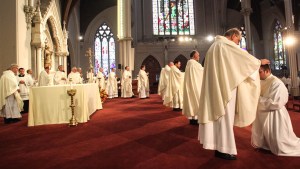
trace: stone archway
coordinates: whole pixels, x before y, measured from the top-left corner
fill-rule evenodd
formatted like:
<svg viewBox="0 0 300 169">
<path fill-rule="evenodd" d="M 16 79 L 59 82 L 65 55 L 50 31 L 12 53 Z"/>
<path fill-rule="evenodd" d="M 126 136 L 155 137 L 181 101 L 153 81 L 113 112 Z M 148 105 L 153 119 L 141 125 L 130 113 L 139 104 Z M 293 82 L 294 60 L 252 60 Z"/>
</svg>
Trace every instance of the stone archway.
<svg viewBox="0 0 300 169">
<path fill-rule="evenodd" d="M 174 61 L 177 60 L 178 60 L 182 63 L 181 64 L 180 70 L 184 72 L 185 70 L 186 65 L 188 60 L 185 56 L 180 54 L 180 55 L 175 58 Z"/>
<path fill-rule="evenodd" d="M 151 55 L 150 54 L 147 58 L 146 57 L 142 63 L 142 65 L 145 65 L 146 67 L 146 72 L 149 72 L 149 77 L 150 89 L 150 93 L 157 93 L 158 82 L 158 78 L 160 74 L 161 68 L 161 67 L 157 59 Z"/>
</svg>

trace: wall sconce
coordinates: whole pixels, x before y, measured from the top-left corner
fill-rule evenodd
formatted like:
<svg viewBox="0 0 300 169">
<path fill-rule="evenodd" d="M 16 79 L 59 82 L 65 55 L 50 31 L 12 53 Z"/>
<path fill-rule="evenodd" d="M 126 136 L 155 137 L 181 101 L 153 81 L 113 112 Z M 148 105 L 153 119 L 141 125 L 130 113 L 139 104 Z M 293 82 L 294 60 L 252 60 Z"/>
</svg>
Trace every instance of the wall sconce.
<svg viewBox="0 0 300 169">
<path fill-rule="evenodd" d="M 33 5 L 33 0 L 25 0 L 24 10 L 26 18 L 27 28 L 28 30 L 31 26 L 33 16 L 35 16 L 36 12 L 36 10 Z"/>
</svg>

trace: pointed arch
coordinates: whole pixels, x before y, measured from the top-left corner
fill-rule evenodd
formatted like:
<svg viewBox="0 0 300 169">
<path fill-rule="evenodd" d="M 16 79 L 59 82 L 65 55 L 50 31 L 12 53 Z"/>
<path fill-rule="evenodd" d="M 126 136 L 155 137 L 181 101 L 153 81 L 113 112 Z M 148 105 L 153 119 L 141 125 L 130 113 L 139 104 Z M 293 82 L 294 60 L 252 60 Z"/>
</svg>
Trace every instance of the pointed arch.
<svg viewBox="0 0 300 169">
<path fill-rule="evenodd" d="M 157 88 L 158 84 L 157 83 L 159 75 L 160 75 L 161 67 L 158 61 L 154 56 L 150 55 L 146 57 L 142 63 L 142 65 L 145 65 L 146 67 L 146 72 L 149 72 L 149 78 L 150 88 L 150 92 L 153 93 L 157 92 Z"/>
<path fill-rule="evenodd" d="M 181 71 L 185 71 L 185 69 L 188 59 L 183 55 L 181 54 L 174 59 L 175 60 L 179 60 L 181 63 L 180 71 L 181 69 Z"/>
</svg>

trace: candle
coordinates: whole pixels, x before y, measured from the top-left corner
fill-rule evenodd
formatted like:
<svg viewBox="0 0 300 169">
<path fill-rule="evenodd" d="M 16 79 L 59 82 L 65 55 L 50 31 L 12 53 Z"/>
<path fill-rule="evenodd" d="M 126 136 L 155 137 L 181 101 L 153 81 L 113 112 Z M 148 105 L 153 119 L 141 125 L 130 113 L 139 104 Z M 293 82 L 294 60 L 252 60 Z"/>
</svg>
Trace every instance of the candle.
<svg viewBox="0 0 300 169">
<path fill-rule="evenodd" d="M 25 0 L 25 6 L 28 6 L 28 0 Z"/>
<path fill-rule="evenodd" d="M 71 85 L 71 89 L 73 89 L 73 84 L 72 81 L 70 87 Z"/>
</svg>

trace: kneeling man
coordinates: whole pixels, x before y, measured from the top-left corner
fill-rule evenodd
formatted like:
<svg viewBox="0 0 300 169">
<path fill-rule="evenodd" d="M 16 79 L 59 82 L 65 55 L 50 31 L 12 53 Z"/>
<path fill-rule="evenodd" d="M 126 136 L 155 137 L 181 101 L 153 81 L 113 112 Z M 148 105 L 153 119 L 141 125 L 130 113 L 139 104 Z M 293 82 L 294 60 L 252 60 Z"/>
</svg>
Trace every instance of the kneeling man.
<svg viewBox="0 0 300 169">
<path fill-rule="evenodd" d="M 257 115 L 252 127 L 252 144 L 256 147 L 264 149 L 269 150 L 273 153 L 279 156 L 300 156 L 300 138 L 297 137 L 293 131 L 290 117 L 285 107 L 288 100 L 288 91 L 283 82 L 279 79 L 271 74 L 271 70 L 269 65 L 262 65 L 259 70 L 260 77 L 261 81 L 261 92 L 257 110 Z"/>
</svg>

